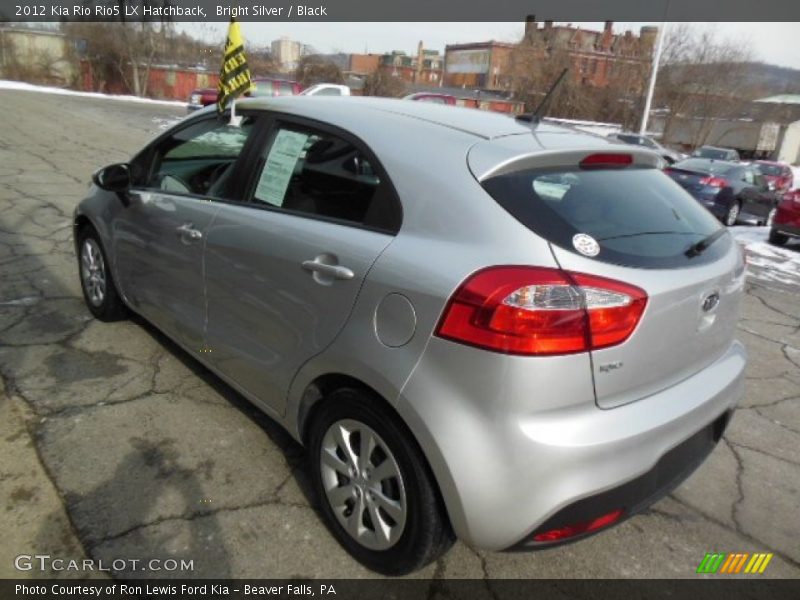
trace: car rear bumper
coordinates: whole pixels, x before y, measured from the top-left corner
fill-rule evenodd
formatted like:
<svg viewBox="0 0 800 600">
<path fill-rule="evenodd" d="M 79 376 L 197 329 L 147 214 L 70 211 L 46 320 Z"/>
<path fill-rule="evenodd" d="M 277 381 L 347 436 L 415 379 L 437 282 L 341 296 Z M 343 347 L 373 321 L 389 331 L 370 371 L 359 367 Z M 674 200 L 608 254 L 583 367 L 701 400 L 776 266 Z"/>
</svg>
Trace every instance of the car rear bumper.
<svg viewBox="0 0 800 600">
<path fill-rule="evenodd" d="M 732 415 L 732 410 L 722 414 L 714 421 L 662 456 L 654 466 L 645 473 L 615 488 L 579 500 L 560 510 L 519 543 L 508 550 L 536 550 L 579 540 L 598 532 L 602 529 L 570 537 L 561 541 L 540 541 L 535 537 L 556 530 L 562 530 L 577 523 L 586 523 L 617 511 L 621 511 L 621 517 L 612 524 L 617 524 L 645 509 L 675 489 L 693 473 L 705 460 L 713 450 L 723 434 Z"/>
<path fill-rule="evenodd" d="M 456 533 L 471 545 L 492 550 L 526 547 L 537 532 L 571 518 L 592 517 L 592 504 L 601 509 L 616 503 L 626 516 L 638 511 L 684 479 L 710 451 L 721 417 L 730 413 L 741 396 L 746 355 L 743 345 L 734 341 L 722 357 L 695 375 L 650 397 L 612 409 L 598 409 L 592 393 L 584 398 L 574 398 L 575 387 L 563 379 L 560 365 L 536 359 L 509 360 L 507 356 L 491 355 L 507 361 L 505 370 L 470 368 L 472 352 L 486 352 L 434 338 L 401 394 L 398 409 L 416 435 L 434 471 Z M 591 380 L 588 365 L 585 374 L 573 372 L 571 378 Z M 530 374 L 541 370 L 540 386 Z M 555 407 L 552 398 L 558 398 L 562 407 Z M 456 357 L 439 361 L 446 354 Z M 487 395 L 487 385 L 496 391 Z"/>
</svg>

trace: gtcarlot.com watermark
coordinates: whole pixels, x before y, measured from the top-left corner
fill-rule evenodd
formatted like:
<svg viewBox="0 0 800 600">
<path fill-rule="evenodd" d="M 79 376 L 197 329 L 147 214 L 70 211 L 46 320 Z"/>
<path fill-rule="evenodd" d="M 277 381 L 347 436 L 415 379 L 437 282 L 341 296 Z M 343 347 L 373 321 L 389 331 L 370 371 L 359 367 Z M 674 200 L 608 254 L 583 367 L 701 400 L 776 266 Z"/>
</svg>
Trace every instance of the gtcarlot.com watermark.
<svg viewBox="0 0 800 600">
<path fill-rule="evenodd" d="M 119 558 L 108 561 L 89 559 L 70 559 L 41 554 L 33 555 L 27 555 L 23 554 L 16 557 L 14 561 L 15 568 L 19 571 L 82 572 L 100 571 L 107 572 L 127 572 L 138 571 L 161 572 L 189 572 L 194 570 L 194 560 L 166 558 L 140 559 L 127 559 Z"/>
</svg>

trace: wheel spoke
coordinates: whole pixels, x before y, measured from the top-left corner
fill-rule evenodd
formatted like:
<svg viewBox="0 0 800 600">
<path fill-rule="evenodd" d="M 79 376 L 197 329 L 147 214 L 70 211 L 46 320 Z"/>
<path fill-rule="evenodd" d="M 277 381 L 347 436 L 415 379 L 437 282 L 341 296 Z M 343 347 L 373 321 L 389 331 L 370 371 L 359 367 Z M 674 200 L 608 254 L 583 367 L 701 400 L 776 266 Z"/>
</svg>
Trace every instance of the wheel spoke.
<svg viewBox="0 0 800 600">
<path fill-rule="evenodd" d="M 404 519 L 404 510 L 400 503 L 385 496 L 382 492 L 375 490 L 372 492 L 375 505 L 381 508 L 398 524 L 402 523 Z"/>
<path fill-rule="evenodd" d="M 323 448 L 322 453 L 322 463 L 337 472 L 345 476 L 350 477 L 348 465 L 338 457 L 332 449 Z"/>
<path fill-rule="evenodd" d="M 348 466 L 352 466 L 353 468 L 357 468 L 358 460 L 351 446 L 350 440 L 352 433 L 344 428 L 342 425 L 337 425 L 334 432 L 334 437 L 338 445 L 346 455 Z"/>
<path fill-rule="evenodd" d="M 388 543 L 391 537 L 391 528 L 381 515 L 377 507 L 374 502 L 368 502 L 367 505 L 377 538 L 383 543 Z"/>
<path fill-rule="evenodd" d="M 359 464 L 359 471 L 363 474 L 370 465 L 369 459 L 376 446 L 375 439 L 371 431 L 366 431 L 362 430 L 360 437 Z"/>
<path fill-rule="evenodd" d="M 333 507 L 336 508 L 344 505 L 345 501 L 354 497 L 354 487 L 351 483 L 343 486 L 334 488 L 327 491 L 327 495 Z"/>
<path fill-rule="evenodd" d="M 385 479 L 397 476 L 397 472 L 391 460 L 385 459 L 382 463 L 375 468 L 370 474 L 367 480 L 372 484 L 378 484 Z"/>
<path fill-rule="evenodd" d="M 365 505 L 363 495 L 359 495 L 355 501 L 355 505 L 351 514 L 348 518 L 346 524 L 346 528 L 352 537 L 357 540 L 359 539 L 363 530 L 363 514 L 365 509 Z"/>
</svg>

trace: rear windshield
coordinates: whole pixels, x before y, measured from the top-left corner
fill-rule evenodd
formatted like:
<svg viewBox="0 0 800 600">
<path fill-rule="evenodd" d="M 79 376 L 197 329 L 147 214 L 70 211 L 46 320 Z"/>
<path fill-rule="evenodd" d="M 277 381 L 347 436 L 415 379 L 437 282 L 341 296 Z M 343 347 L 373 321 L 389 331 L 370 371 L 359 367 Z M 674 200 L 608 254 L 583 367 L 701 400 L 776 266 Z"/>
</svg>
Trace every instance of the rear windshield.
<svg viewBox="0 0 800 600">
<path fill-rule="evenodd" d="M 628 168 L 601 170 L 530 170 L 501 175 L 484 181 L 482 186 L 499 204 L 524 225 L 549 241 L 571 252 L 578 253 L 574 239 L 577 234 L 587 234 L 598 243 L 600 250 L 595 259 L 620 265 L 649 268 L 666 268 L 696 265 L 714 261 L 728 251 L 731 243 L 730 236 L 723 236 L 698 256 L 687 256 L 686 252 L 694 244 L 720 229 L 721 225 L 713 216 L 676 183 L 659 170 L 651 168 Z"/>
<path fill-rule="evenodd" d="M 783 176 L 785 172 L 785 168 L 778 165 L 758 164 L 757 163 L 756 167 L 762 174 L 772 176 Z"/>
<path fill-rule="evenodd" d="M 701 148 L 695 152 L 695 155 L 699 157 L 717 159 L 725 159 L 732 156 L 732 152 L 726 150 L 710 148 Z"/>
</svg>

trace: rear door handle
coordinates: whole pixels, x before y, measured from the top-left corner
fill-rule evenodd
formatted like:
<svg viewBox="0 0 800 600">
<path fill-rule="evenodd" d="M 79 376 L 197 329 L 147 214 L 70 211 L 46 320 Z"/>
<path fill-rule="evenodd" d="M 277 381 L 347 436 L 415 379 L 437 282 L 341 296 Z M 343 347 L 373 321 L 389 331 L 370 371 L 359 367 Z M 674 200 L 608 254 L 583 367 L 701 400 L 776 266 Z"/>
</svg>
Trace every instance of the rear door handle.
<svg viewBox="0 0 800 600">
<path fill-rule="evenodd" d="M 337 279 L 346 280 L 351 280 L 354 276 L 354 272 L 349 268 L 339 265 L 331 265 L 316 261 L 317 260 L 305 260 L 302 264 L 303 269 Z"/>
<path fill-rule="evenodd" d="M 191 240 L 200 240 L 203 236 L 202 232 L 194 228 L 192 224 L 188 223 L 176 228 L 176 231 L 183 237 L 185 237 Z"/>
</svg>

